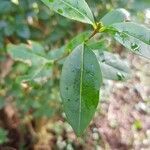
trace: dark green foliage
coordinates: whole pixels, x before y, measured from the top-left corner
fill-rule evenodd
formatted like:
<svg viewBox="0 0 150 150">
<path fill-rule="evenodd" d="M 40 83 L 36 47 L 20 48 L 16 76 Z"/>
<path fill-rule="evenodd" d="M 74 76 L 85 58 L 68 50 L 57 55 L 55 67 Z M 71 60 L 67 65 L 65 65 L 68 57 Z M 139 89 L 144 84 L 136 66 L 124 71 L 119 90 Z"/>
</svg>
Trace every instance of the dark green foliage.
<svg viewBox="0 0 150 150">
<path fill-rule="evenodd" d="M 98 62 L 95 55 L 86 45 L 82 44 L 81 44 L 73 50 L 73 51 L 70 55 L 66 60 L 63 67 L 62 74 L 60 80 L 60 90 L 65 112 L 68 120 L 70 124 L 71 124 L 77 135 L 81 135 L 91 120 L 94 114 L 98 104 L 99 100 L 99 91 L 101 84 L 102 80 L 102 76 Z"/>
<path fill-rule="evenodd" d="M 3 77 L 0 86 L 1 89 L 6 89 L 6 92 L 1 94 L 2 98 L 0 96 L 0 108 L 4 107 L 6 102 L 4 100 L 7 95 L 11 96 L 16 105 L 21 113 L 21 118 L 25 118 L 26 114 L 32 112 L 33 119 L 45 117 L 49 118 L 60 109 L 59 80 L 60 82 L 60 90 L 65 112 L 69 123 L 71 124 L 77 135 L 81 135 L 92 119 L 99 101 L 99 91 L 102 84 L 102 78 L 119 81 L 125 80 L 130 77 L 130 69 L 126 62 L 121 60 L 119 55 L 108 52 L 113 50 L 113 46 L 106 41 L 113 38 L 132 52 L 150 59 L 150 29 L 136 23 L 130 22 L 132 19 L 132 15 L 126 10 L 130 10 L 134 14 L 141 4 L 142 9 L 149 7 L 150 4 L 148 0 L 142 1 L 139 3 L 135 0 L 129 6 L 127 1 L 114 1 L 116 0 L 109 1 L 99 0 L 101 1 L 83 0 L 25 0 L 14 1 L 6 0 L 0 0 L 0 61 L 7 61 L 6 53 L 9 55 L 16 61 L 13 65 L 13 69 L 8 76 Z M 59 74 L 63 63 L 64 65 L 62 71 L 62 75 Z M 3 135 L 2 139 L 5 139 L 6 133 L 2 131 Z M 81 23 L 89 24 L 87 26 Z M 2 144 L 6 140 L 2 140 Z M 0 71 L 3 72 L 2 68 Z M 19 61 L 23 63 L 18 63 Z"/>
</svg>

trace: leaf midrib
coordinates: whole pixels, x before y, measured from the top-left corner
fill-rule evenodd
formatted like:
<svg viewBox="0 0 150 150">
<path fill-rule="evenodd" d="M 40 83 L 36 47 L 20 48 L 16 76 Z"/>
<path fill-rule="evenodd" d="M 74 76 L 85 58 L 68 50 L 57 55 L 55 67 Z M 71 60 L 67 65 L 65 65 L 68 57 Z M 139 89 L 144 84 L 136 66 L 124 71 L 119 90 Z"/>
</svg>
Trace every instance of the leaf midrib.
<svg viewBox="0 0 150 150">
<path fill-rule="evenodd" d="M 82 106 L 81 107 L 82 103 L 82 92 L 83 88 L 82 90 L 83 85 L 82 87 L 83 81 L 83 72 L 84 60 L 83 62 L 84 56 L 84 45 L 82 46 L 81 57 L 81 68 L 80 81 L 80 92 L 79 105 L 79 116 L 78 125 L 78 129 L 77 130 L 79 134 L 80 132 L 81 120 Z"/>
<path fill-rule="evenodd" d="M 91 22 L 92 25 L 93 23 L 90 18 L 89 18 L 81 12 L 79 11 L 77 10 L 79 9 L 77 9 L 68 3 L 62 0 L 61 0 L 63 3 L 67 5 L 73 9 L 86 18 Z"/>
</svg>

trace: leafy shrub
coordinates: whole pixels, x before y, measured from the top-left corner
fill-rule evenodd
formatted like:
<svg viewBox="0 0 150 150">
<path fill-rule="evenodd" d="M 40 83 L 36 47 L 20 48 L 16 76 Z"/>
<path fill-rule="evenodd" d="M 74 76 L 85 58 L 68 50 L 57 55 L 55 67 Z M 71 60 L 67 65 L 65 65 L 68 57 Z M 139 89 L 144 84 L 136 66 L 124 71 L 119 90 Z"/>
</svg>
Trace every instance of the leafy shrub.
<svg viewBox="0 0 150 150">
<path fill-rule="evenodd" d="M 110 36 L 129 50 L 134 53 L 149 59 L 150 57 L 150 30 L 146 27 L 140 24 L 135 23 L 130 20 L 130 15 L 128 11 L 122 8 L 116 9 L 111 11 L 105 15 L 104 15 L 98 22 L 85 0 L 69 0 L 71 1 L 63 0 L 40 0 L 48 7 L 55 12 L 67 18 L 84 23 L 92 25 L 93 31 L 89 30 L 78 35 L 62 47 L 54 51 L 46 52 L 44 47 L 38 43 L 30 41 L 28 44 L 21 44 L 17 45 L 9 44 L 7 47 L 8 52 L 15 60 L 23 62 L 30 66 L 29 74 L 21 79 L 24 83 L 29 82 L 35 82 L 39 84 L 46 82 L 53 78 L 55 67 L 56 65 L 61 66 L 63 63 L 62 73 L 60 79 L 60 92 L 63 103 L 63 107 L 68 121 L 71 125 L 78 136 L 82 134 L 92 119 L 97 107 L 99 100 L 99 93 L 103 78 L 121 81 L 130 78 L 130 68 L 126 63 L 120 60 L 118 56 L 109 52 L 107 44 L 108 42 L 105 38 L 106 36 Z M 22 34 L 17 34 L 23 38 L 29 38 L 29 30 L 24 29 L 27 31 Z M 43 110 L 46 115 L 45 107 L 40 107 L 45 109 L 40 111 L 40 115 Z M 49 102 L 46 101 L 46 106 L 49 106 Z M 54 34 L 57 36 L 58 32 Z"/>
</svg>

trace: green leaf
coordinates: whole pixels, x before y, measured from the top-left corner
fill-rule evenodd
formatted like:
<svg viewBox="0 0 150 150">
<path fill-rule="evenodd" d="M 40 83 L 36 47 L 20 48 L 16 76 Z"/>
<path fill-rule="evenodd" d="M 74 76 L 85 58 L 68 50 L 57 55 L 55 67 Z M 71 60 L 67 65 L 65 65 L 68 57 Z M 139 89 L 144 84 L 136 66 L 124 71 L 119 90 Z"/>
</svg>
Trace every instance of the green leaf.
<svg viewBox="0 0 150 150">
<path fill-rule="evenodd" d="M 10 36 L 13 35 L 14 31 L 15 31 L 15 27 L 10 23 L 9 24 L 8 23 L 4 29 L 4 32 L 6 36 Z"/>
<path fill-rule="evenodd" d="M 104 26 L 108 26 L 113 24 L 116 23 L 123 22 L 129 20 L 130 20 L 130 15 L 128 11 L 122 8 L 121 8 L 114 10 L 108 13 L 100 20 Z"/>
<path fill-rule="evenodd" d="M 105 43 L 105 40 L 102 40 L 98 41 L 94 42 L 96 41 L 89 41 L 87 44 L 88 47 L 93 50 L 101 49 L 105 49 L 106 47 L 104 43 Z"/>
<path fill-rule="evenodd" d="M 1 0 L 0 4 L 1 2 L 0 7 L 0 14 L 7 13 L 11 11 L 12 10 L 12 6 L 11 1 L 7 0 Z"/>
<path fill-rule="evenodd" d="M 7 49 L 9 53 L 15 61 L 20 61 L 29 65 L 30 66 L 31 66 L 29 73 L 26 75 L 19 78 L 24 82 L 29 81 L 33 81 L 39 83 L 37 84 L 45 83 L 52 75 L 52 68 L 53 60 L 48 59 L 45 54 L 44 49 L 39 43 L 34 42 L 30 42 L 30 44 L 29 45 L 23 44 L 15 45 L 9 44 L 7 48 Z"/>
<path fill-rule="evenodd" d="M 7 46 L 7 50 L 11 56 L 12 56 L 14 60 L 19 61 L 20 61 L 29 65 L 30 66 L 37 66 L 41 64 L 49 63 L 51 61 L 47 59 L 46 58 L 46 53 L 44 58 L 43 53 L 41 56 L 41 50 L 43 49 L 39 50 L 39 48 L 36 48 L 36 51 L 35 48 L 35 43 L 31 43 L 31 45 L 23 44 L 16 45 L 10 44 Z M 44 51 L 43 52 L 44 54 Z"/>
<path fill-rule="evenodd" d="M 22 82 L 27 82 L 31 81 L 29 82 L 33 81 L 39 84 L 45 83 L 52 75 L 52 66 L 48 64 L 43 64 L 45 65 L 42 65 L 38 67 L 31 67 L 29 73 L 26 75 L 21 77 Z"/>
<path fill-rule="evenodd" d="M 150 1 L 149 0 L 145 0 L 139 1 L 135 0 L 131 2 L 129 8 L 130 9 L 135 10 L 141 12 L 145 10 L 150 8 Z"/>
<path fill-rule="evenodd" d="M 85 31 L 87 32 L 83 32 L 79 34 L 76 36 L 65 45 L 57 49 L 53 50 L 48 53 L 48 58 L 51 59 L 57 60 L 57 59 L 61 57 L 66 53 L 70 52 L 76 47 L 82 43 L 86 40 L 89 35 L 90 37 L 90 31 Z"/>
<path fill-rule="evenodd" d="M 5 106 L 5 102 L 3 98 L 4 97 L 0 97 L 0 109 L 1 109 Z"/>
<path fill-rule="evenodd" d="M 110 80 L 115 80 L 120 81 L 128 79 L 130 76 L 130 69 L 127 63 L 119 58 L 119 55 L 110 53 L 105 51 L 101 52 L 103 51 L 97 51 L 95 52 L 97 57 L 97 58 L 99 62 L 103 77 Z"/>
<path fill-rule="evenodd" d="M 45 4 L 49 7 L 49 8 L 53 10 L 59 14 L 65 17 L 75 20 L 85 23 L 92 24 L 93 26 L 94 22 L 94 18 L 92 13 L 88 5 L 85 0 L 40 0 Z"/>
<path fill-rule="evenodd" d="M 56 108 L 52 107 L 49 103 L 49 101 L 46 101 L 44 102 L 39 106 L 41 107 L 37 107 L 39 108 L 33 113 L 33 116 L 36 118 L 40 118 L 44 116 L 49 118 L 52 117 L 52 114 L 53 116 L 56 110 Z"/>
<path fill-rule="evenodd" d="M 90 36 L 91 32 L 89 31 L 85 31 L 87 32 L 83 32 L 74 37 L 71 41 L 69 41 L 65 48 L 66 50 L 70 52 L 71 51 L 76 47 L 82 43 L 86 40 L 88 40 L 86 39 Z"/>
<path fill-rule="evenodd" d="M 140 130 L 141 130 L 143 126 L 142 121 L 140 120 L 135 120 L 132 126 L 135 128 L 133 129 Z"/>
<path fill-rule="evenodd" d="M 57 49 L 51 50 L 48 54 L 48 58 L 51 59 L 57 60 L 59 58 L 63 56 L 64 53 L 65 55 L 65 46 L 63 46 Z"/>
<path fill-rule="evenodd" d="M 2 144 L 8 141 L 7 136 L 8 132 L 7 134 L 7 131 L 2 128 L 0 128 L 0 144 Z"/>
<path fill-rule="evenodd" d="M 30 48 L 30 50 L 31 48 L 33 52 L 39 55 L 44 56 L 45 56 L 45 53 L 44 48 L 40 43 L 31 41 L 29 42 Z"/>
<path fill-rule="evenodd" d="M 73 50 L 73 52 L 67 58 L 65 62 L 62 70 L 62 74 L 60 80 L 60 91 L 63 103 L 65 114 L 66 112 L 67 119 L 69 123 L 70 123 L 77 135 L 81 135 L 90 122 L 94 114 L 99 101 L 99 94 L 100 86 L 102 81 L 102 77 L 99 65 L 96 57 L 92 50 L 89 49 L 86 45 L 82 44 L 81 44 Z"/>
<path fill-rule="evenodd" d="M 147 28 L 141 25 L 140 25 L 133 23 L 129 22 L 127 23 L 119 23 L 112 25 L 114 32 L 113 36 L 114 36 L 115 39 L 127 48 L 131 50 L 133 52 L 147 58 L 150 58 L 150 29 Z"/>
<path fill-rule="evenodd" d="M 18 36 L 25 39 L 29 39 L 31 34 L 30 31 L 29 27 L 27 26 L 29 25 L 24 24 L 21 24 L 17 25 L 17 27 L 16 32 Z"/>
</svg>

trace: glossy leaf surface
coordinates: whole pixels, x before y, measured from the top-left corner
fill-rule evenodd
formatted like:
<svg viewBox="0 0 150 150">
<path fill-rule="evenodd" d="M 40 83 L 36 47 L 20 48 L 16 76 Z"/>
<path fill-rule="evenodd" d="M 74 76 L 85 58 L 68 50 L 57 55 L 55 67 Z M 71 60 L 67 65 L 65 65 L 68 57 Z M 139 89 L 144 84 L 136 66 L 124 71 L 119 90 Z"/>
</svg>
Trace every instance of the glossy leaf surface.
<svg viewBox="0 0 150 150">
<path fill-rule="evenodd" d="M 101 21 L 104 26 L 108 26 L 113 24 L 116 23 L 123 22 L 129 20 L 130 20 L 130 15 L 128 11 L 122 8 L 120 8 L 115 10 L 114 10 L 106 14 L 101 20 Z"/>
<path fill-rule="evenodd" d="M 79 21 L 84 23 L 93 24 L 94 24 L 94 18 L 92 13 L 88 5 L 85 0 L 42 0 L 42 2 L 44 2 L 48 7 L 56 12 L 61 15 L 68 18 Z"/>
<path fill-rule="evenodd" d="M 73 52 L 68 57 L 65 62 L 62 71 L 62 73 L 60 81 L 60 89 L 62 100 L 63 100 L 64 110 L 66 114 L 68 122 L 69 122 L 76 133 L 77 135 L 81 135 L 90 122 L 96 110 L 99 100 L 99 94 L 100 86 L 102 81 L 102 77 L 99 65 L 96 57 L 94 53 L 85 45 L 81 44 L 73 50 Z"/>
<path fill-rule="evenodd" d="M 114 80 L 120 81 L 128 79 L 130 76 L 130 70 L 129 66 L 126 61 L 121 60 L 117 54 L 113 54 L 105 51 L 104 52 L 100 51 L 101 52 L 97 51 L 95 52 L 101 67 L 102 74 L 105 79 Z"/>
<path fill-rule="evenodd" d="M 150 29 L 147 28 L 141 25 L 140 25 L 133 23 L 129 22 L 127 23 L 118 23 L 111 26 L 115 29 L 114 34 L 114 38 L 123 45 L 127 48 L 131 50 L 133 52 L 142 56 L 147 57 L 145 58 L 150 58 Z"/>
</svg>

